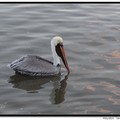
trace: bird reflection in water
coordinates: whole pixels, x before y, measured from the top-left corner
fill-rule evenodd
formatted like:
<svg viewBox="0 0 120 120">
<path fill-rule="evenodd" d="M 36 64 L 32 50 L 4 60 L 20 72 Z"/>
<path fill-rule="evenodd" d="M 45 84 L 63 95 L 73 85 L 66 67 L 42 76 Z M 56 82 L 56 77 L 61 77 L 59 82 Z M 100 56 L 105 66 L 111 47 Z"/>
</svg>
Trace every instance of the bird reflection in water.
<svg viewBox="0 0 120 120">
<path fill-rule="evenodd" d="M 67 75 L 64 77 L 65 78 L 60 81 L 54 81 L 53 83 L 53 87 L 54 85 L 51 95 L 51 103 L 54 104 L 59 104 L 64 101 L 65 91 L 67 84 L 66 80 L 68 79 L 68 75 Z"/>
<path fill-rule="evenodd" d="M 23 89 L 24 90 L 28 92 L 26 93 L 38 93 L 39 90 L 43 88 L 42 86 L 51 81 L 53 82 L 53 89 L 51 94 L 50 95 L 50 100 L 52 104 L 59 104 L 63 102 L 64 101 L 65 91 L 67 84 L 66 80 L 68 79 L 68 75 L 64 76 L 62 74 L 62 76 L 60 75 L 44 77 L 38 77 L 24 76 L 16 73 L 15 75 L 11 76 L 10 77 L 9 83 L 13 84 L 13 88 Z"/>
</svg>

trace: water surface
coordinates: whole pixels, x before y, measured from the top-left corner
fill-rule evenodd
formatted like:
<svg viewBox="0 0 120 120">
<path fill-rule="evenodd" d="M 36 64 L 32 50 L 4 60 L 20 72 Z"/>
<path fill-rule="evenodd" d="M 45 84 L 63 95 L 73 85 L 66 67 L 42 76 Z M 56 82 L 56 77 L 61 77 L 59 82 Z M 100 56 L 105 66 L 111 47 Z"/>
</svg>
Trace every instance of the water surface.
<svg viewBox="0 0 120 120">
<path fill-rule="evenodd" d="M 0 114 L 61 114 L 107 114 L 119 114 L 120 110 L 120 4 L 0 4 L 0 97 Z M 42 78 L 34 78 L 16 75 L 15 75 L 14 71 L 7 67 L 7 65 L 14 60 L 27 54 L 38 55 L 52 61 L 52 57 L 50 44 L 51 38 L 59 34 L 64 40 L 64 45 L 66 53 L 68 57 L 68 61 L 70 68 L 71 72 L 69 76 L 66 76 L 66 72 L 62 63 L 62 72 L 61 76 L 50 77 Z"/>
</svg>

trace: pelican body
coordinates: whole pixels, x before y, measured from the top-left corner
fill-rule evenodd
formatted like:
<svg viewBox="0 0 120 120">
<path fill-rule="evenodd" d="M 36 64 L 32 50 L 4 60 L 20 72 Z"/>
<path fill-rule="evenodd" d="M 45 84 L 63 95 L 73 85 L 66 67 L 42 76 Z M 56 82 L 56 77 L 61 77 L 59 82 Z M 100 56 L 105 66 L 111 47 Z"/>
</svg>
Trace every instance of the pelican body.
<svg viewBox="0 0 120 120">
<path fill-rule="evenodd" d="M 51 41 L 51 47 L 53 58 L 53 62 L 50 61 L 38 56 L 32 55 L 27 55 L 20 58 L 14 61 L 9 65 L 11 69 L 12 68 L 15 72 L 25 75 L 34 76 L 47 76 L 56 75 L 60 73 L 61 72 L 60 65 L 60 58 L 61 58 L 69 74 L 69 71 L 70 73 L 69 67 L 68 65 L 66 56 L 64 50 L 63 43 L 63 39 L 61 37 L 58 36 L 54 37 Z"/>
</svg>

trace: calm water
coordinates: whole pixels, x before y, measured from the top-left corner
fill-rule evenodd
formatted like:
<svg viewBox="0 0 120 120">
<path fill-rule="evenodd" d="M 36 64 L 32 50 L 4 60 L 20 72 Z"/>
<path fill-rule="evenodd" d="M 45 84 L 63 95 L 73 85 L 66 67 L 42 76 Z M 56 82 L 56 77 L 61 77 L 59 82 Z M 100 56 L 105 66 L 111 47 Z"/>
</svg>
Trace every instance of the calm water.
<svg viewBox="0 0 120 120">
<path fill-rule="evenodd" d="M 69 114 L 120 114 L 120 4 L 0 4 L 0 114 Z M 22 76 L 15 75 L 14 71 L 7 67 L 7 64 L 11 63 L 14 60 L 27 54 L 33 54 L 41 56 L 52 61 L 50 42 L 52 37 L 56 35 L 61 35 L 64 39 L 64 45 L 66 53 L 68 57 L 68 61 L 70 68 L 71 72 L 69 76 L 66 76 L 66 72 L 63 66 L 61 77 L 60 76 L 45 78 L 34 78 Z"/>
</svg>

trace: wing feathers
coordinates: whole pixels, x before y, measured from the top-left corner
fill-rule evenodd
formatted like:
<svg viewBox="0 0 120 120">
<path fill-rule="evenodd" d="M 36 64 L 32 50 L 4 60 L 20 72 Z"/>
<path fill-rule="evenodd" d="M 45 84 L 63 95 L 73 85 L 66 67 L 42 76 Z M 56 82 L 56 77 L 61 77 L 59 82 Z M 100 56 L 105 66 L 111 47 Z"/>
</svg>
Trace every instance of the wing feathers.
<svg viewBox="0 0 120 120">
<path fill-rule="evenodd" d="M 59 70 L 52 64 L 53 63 L 49 61 L 38 56 L 26 55 L 28 56 L 21 57 L 20 59 L 13 61 L 10 65 L 11 68 L 17 72 L 20 72 L 18 73 L 34 76 L 42 76 L 51 75 L 58 74 L 59 72 Z"/>
</svg>

